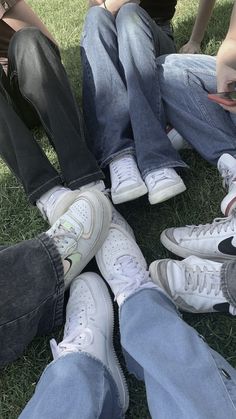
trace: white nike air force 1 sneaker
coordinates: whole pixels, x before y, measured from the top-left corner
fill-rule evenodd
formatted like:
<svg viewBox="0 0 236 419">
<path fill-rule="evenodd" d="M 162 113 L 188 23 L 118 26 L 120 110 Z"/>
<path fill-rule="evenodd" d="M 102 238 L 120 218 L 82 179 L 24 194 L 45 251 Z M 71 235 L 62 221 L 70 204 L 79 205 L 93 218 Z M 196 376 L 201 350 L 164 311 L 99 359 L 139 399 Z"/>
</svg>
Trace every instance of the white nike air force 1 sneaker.
<svg viewBox="0 0 236 419">
<path fill-rule="evenodd" d="M 183 258 L 193 255 L 198 257 L 220 261 L 236 259 L 236 218 L 235 214 L 233 214 L 226 218 L 220 218 L 213 220 L 212 224 L 199 225 L 195 226 L 195 225 L 176 228 L 169 228 L 163 231 L 160 238 L 163 245 L 171 252 Z"/>
<path fill-rule="evenodd" d="M 182 261 L 167 259 L 154 261 L 149 268 L 153 282 L 166 291 L 173 300 L 179 309 L 183 311 L 194 313 L 224 312 L 236 315 L 236 309 L 227 302 L 221 289 L 220 276 L 220 272 L 222 264 L 217 262 L 201 259 L 194 256 L 190 256 Z"/>
<path fill-rule="evenodd" d="M 112 217 L 112 221 L 107 238 L 96 255 L 96 260 L 100 271 L 102 275 L 107 282 L 111 289 L 119 306 L 124 302 L 126 298 L 143 287 L 147 288 L 151 287 L 155 287 L 147 271 L 147 267 L 146 262 L 135 240 L 129 225 L 126 221 L 121 224 L 116 211 Z"/>
<path fill-rule="evenodd" d="M 224 215 L 229 216 L 236 208 L 236 158 L 228 154 L 223 154 L 218 161 L 218 169 L 223 179 L 223 187 L 227 189 L 228 187 L 228 193 L 222 201 L 221 204 L 221 210 Z"/>
<path fill-rule="evenodd" d="M 94 190 L 92 191 L 86 191 L 80 194 L 76 200 L 65 214 L 59 218 L 57 222 L 48 230 L 46 234 L 53 239 L 63 261 L 68 264 L 68 269 L 65 274 L 65 287 L 68 287 L 70 283 L 83 269 L 94 256 L 97 252 L 107 236 L 110 227 L 112 210 L 110 201 L 106 198 L 104 194 L 98 191 Z"/>
<path fill-rule="evenodd" d="M 133 155 L 128 154 L 124 156 L 116 159 L 111 162 L 109 166 L 110 170 L 111 184 L 111 194 L 112 200 L 114 204 L 118 204 L 136 199 L 146 194 L 147 193 L 147 189 L 141 177 L 137 164 Z"/>
<path fill-rule="evenodd" d="M 113 345 L 113 335 L 114 317 L 112 303 L 106 286 L 101 277 L 94 273 L 83 273 L 73 281 L 70 290 L 70 295 L 67 306 L 66 313 L 66 321 L 63 340 L 58 345 L 54 339 L 50 343 L 54 359 L 74 353 L 82 353 L 87 354 L 101 361 L 107 368 L 115 381 L 117 388 L 121 405 L 124 413 L 128 409 L 129 397 L 126 382 L 121 368 L 115 353 Z"/>
</svg>

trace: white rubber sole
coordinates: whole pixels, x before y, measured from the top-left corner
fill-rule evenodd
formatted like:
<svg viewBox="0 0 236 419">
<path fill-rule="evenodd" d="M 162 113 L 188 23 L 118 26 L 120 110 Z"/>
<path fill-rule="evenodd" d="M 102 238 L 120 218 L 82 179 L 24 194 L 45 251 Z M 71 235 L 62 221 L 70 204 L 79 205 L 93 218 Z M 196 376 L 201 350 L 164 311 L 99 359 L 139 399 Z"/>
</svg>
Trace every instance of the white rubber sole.
<svg viewBox="0 0 236 419">
<path fill-rule="evenodd" d="M 223 256 L 211 253 L 204 253 L 193 250 L 179 246 L 179 245 L 172 242 L 165 234 L 166 230 L 165 230 L 161 233 L 160 240 L 164 247 L 172 253 L 184 259 L 190 256 L 196 256 L 203 259 L 208 259 L 216 261 L 221 262 L 229 260 L 232 260 L 232 255 L 225 255 Z M 234 257 L 233 260 L 235 259 Z"/>
<path fill-rule="evenodd" d="M 111 190 L 111 197 L 114 204 L 119 204 L 130 201 L 134 200 L 146 194 L 147 194 L 148 191 L 146 186 L 144 182 L 142 184 L 135 188 L 131 188 L 122 192 L 116 193 Z"/>
<path fill-rule="evenodd" d="M 149 193 L 148 198 L 151 205 L 155 205 L 155 204 L 163 202 L 179 194 L 184 192 L 186 189 L 186 187 L 182 180 L 182 178 L 179 182 L 174 185 L 164 189 L 156 192 L 152 194 L 153 193 Z"/>
<path fill-rule="evenodd" d="M 96 295 L 98 295 L 98 293 L 102 293 L 102 297 L 104 301 L 103 308 L 106 312 L 106 317 L 108 320 L 106 324 L 106 335 L 107 339 L 105 339 L 106 345 L 106 353 L 108 364 L 109 365 L 105 364 L 113 378 L 116 384 L 121 404 L 124 414 L 127 410 L 129 405 L 129 394 L 127 385 L 125 377 L 116 354 L 113 344 L 114 317 L 114 312 L 110 296 L 107 287 L 104 282 L 104 281 L 98 274 L 94 273 L 83 273 L 79 278 L 88 278 L 88 281 L 95 281 L 96 285 L 99 284 L 99 289 Z M 96 357 L 96 353 L 92 355 Z M 104 363 L 104 359 L 100 361 Z"/>
</svg>

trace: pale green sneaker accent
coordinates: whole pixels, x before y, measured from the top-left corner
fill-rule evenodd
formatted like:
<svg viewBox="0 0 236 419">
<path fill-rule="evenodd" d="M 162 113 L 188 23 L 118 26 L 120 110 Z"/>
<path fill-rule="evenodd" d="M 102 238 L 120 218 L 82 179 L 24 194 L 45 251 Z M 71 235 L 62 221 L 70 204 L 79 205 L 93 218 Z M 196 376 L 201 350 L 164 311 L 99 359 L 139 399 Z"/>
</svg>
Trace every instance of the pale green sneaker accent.
<svg viewBox="0 0 236 419">
<path fill-rule="evenodd" d="M 70 264 L 69 270 L 65 273 L 65 287 L 67 288 L 71 282 L 84 268 L 100 248 L 108 234 L 111 221 L 111 203 L 100 191 L 93 190 L 81 193 L 69 209 L 51 228 L 47 233 L 54 241 L 63 260 L 67 260 Z"/>
</svg>

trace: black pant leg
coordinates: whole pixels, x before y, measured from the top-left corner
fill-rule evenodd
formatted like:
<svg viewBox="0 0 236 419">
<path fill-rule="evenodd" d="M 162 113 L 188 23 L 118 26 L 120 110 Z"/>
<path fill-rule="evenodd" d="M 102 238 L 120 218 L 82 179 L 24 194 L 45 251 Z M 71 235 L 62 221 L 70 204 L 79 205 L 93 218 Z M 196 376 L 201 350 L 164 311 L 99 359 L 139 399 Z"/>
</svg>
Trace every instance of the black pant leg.
<svg viewBox="0 0 236 419">
<path fill-rule="evenodd" d="M 8 80 L 1 66 L 0 68 L 0 154 L 1 156 L 22 184 L 29 199 L 33 203 L 44 193 L 54 186 L 61 183 L 60 177 L 56 171 L 52 166 L 32 135 L 30 131 L 22 121 L 13 108 L 14 104 L 12 100 L 11 93 L 9 86 Z"/>
<path fill-rule="evenodd" d="M 1 291 L 0 306 L 0 368 L 11 362 L 21 355 L 26 347 L 37 334 L 43 334 L 51 332 L 53 328 L 62 324 L 63 320 L 64 278 L 64 273 L 61 258 L 53 242 L 46 234 L 42 234 L 39 238 L 22 242 L 16 245 L 8 247 L 0 251 L 0 287 Z"/>
<path fill-rule="evenodd" d="M 94 157 L 88 149 L 86 144 L 81 116 L 70 86 L 65 70 L 61 62 L 59 51 L 53 43 L 36 28 L 26 28 L 17 32 L 12 39 L 9 48 L 9 73 L 12 87 L 16 94 L 16 99 L 20 108 L 23 108 L 23 101 L 19 97 L 19 91 L 22 98 L 30 103 L 36 111 L 47 134 L 57 153 L 63 177 L 68 186 L 75 189 L 89 182 L 103 178 L 103 175 L 98 166 Z"/>
</svg>

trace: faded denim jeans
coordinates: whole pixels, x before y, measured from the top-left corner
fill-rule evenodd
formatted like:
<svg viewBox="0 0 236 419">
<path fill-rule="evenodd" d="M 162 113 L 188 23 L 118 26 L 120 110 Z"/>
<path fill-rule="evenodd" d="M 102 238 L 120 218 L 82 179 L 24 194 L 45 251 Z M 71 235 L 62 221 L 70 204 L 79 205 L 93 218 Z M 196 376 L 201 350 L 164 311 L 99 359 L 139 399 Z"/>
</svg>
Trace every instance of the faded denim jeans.
<svg viewBox="0 0 236 419">
<path fill-rule="evenodd" d="M 228 153 L 234 156 L 236 155 L 236 117 L 223 109 L 222 107 L 208 99 L 207 94 L 216 92 L 216 61 L 215 57 L 200 55 L 189 55 L 174 54 L 157 58 L 158 70 L 158 78 L 166 116 L 168 120 L 187 141 L 198 151 L 201 156 L 212 164 L 216 164 L 220 156 L 224 153 Z"/>
<path fill-rule="evenodd" d="M 87 14 L 81 41 L 81 52 L 83 68 L 83 105 L 86 124 L 89 132 L 89 146 L 94 153 L 101 167 L 107 166 L 115 157 L 130 153 L 136 154 L 137 162 L 143 177 L 150 172 L 162 167 L 182 167 L 186 166 L 177 152 L 172 146 L 165 132 L 166 122 L 163 110 L 157 73 L 156 57 L 160 55 L 175 52 L 175 47 L 171 33 L 170 26 L 158 26 L 144 10 L 136 4 L 131 3 L 122 6 L 115 18 L 109 11 L 97 6 L 91 7 Z"/>
<path fill-rule="evenodd" d="M 182 320 L 173 303 L 163 292 L 157 289 L 143 289 L 130 296 L 120 308 L 120 326 L 121 340 L 129 371 L 145 381 L 147 400 L 151 417 L 155 419 L 236 419 L 236 371 L 217 353 L 210 348 L 196 331 Z M 105 365 L 85 353 L 74 353 L 60 358 L 49 365 L 44 372 L 38 384 L 34 395 L 20 415 L 20 419 L 118 419 L 123 418 L 120 406 L 115 384 Z"/>
</svg>

